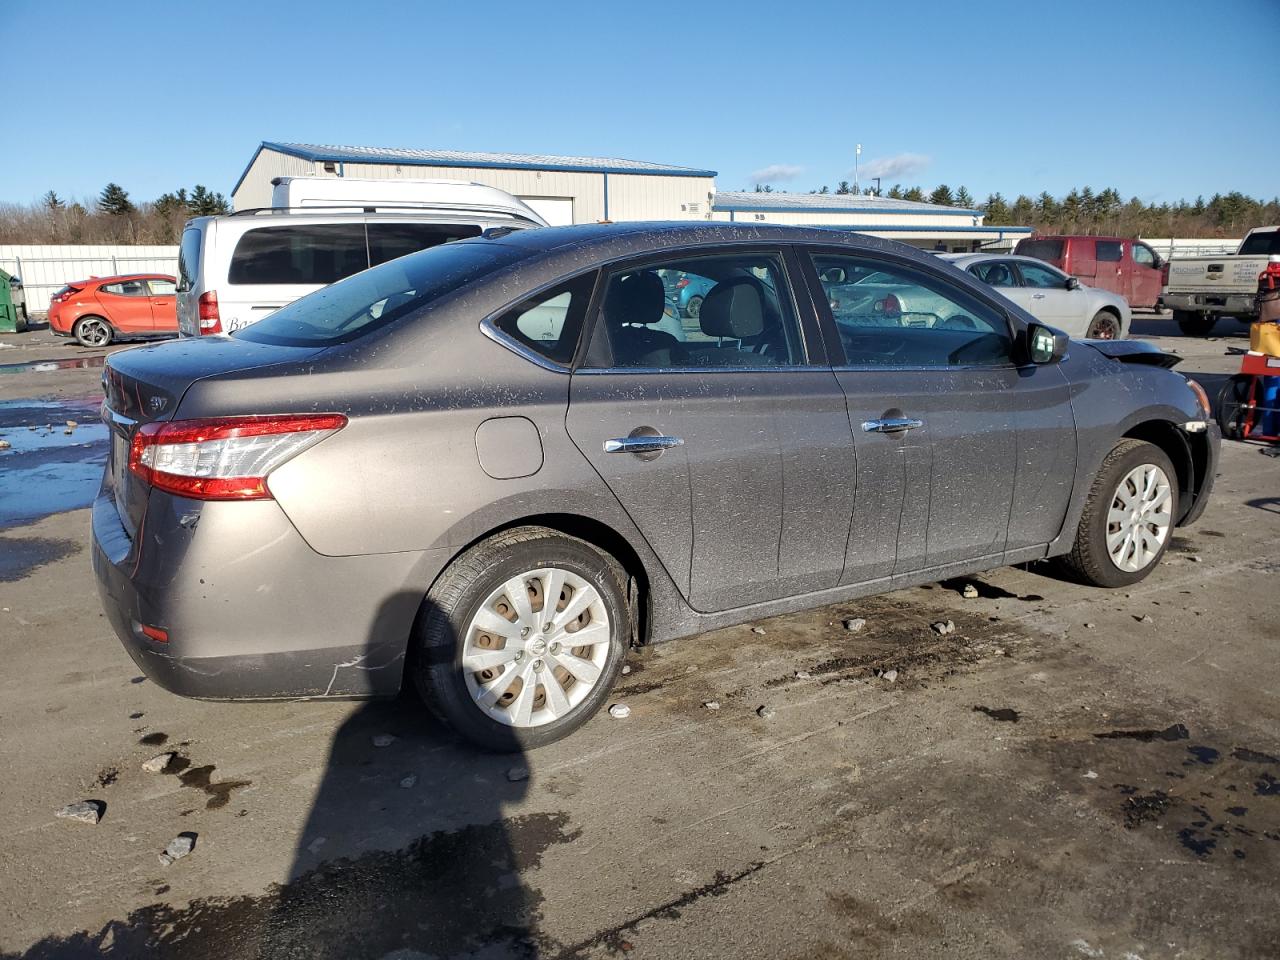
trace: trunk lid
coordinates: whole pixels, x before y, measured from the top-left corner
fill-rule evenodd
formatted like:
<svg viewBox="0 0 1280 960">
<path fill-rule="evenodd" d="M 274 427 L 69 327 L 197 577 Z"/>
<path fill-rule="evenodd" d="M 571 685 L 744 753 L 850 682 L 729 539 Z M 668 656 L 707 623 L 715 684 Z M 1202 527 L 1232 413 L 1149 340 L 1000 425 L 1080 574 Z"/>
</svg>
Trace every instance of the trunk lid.
<svg viewBox="0 0 1280 960">
<path fill-rule="evenodd" d="M 1267 269 L 1269 261 L 1280 261 L 1280 256 L 1249 256 L 1229 255 L 1176 258 L 1169 261 L 1166 290 L 1171 293 L 1182 292 L 1248 294 L 1256 292 L 1258 275 Z"/>
<path fill-rule="evenodd" d="M 172 420 L 182 398 L 191 385 L 204 378 L 255 368 L 303 362 L 317 355 L 323 347 L 275 346 L 223 337 L 183 340 L 118 352 L 108 357 L 103 374 L 103 418 L 109 429 L 110 446 L 103 487 L 111 493 L 125 531 L 133 539 L 141 523 L 151 488 L 128 469 L 129 452 L 134 434 L 145 423 Z M 245 413 L 270 412 L 249 410 Z"/>
</svg>

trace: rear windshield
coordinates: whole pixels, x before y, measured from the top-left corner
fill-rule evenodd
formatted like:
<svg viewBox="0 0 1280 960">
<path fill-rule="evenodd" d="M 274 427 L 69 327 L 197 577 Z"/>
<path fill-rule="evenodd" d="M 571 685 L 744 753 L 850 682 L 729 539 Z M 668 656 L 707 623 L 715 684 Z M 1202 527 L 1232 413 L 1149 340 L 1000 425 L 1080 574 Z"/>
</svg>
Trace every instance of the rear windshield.
<svg viewBox="0 0 1280 960">
<path fill-rule="evenodd" d="M 1062 239 L 1029 239 L 1020 241 L 1016 246 L 1015 251 L 1018 255 L 1028 256 L 1049 262 L 1060 261 L 1062 257 L 1063 243 Z"/>
<path fill-rule="evenodd" d="M 198 274 L 199 259 L 202 239 L 202 231 L 194 226 L 184 230 L 182 235 L 179 256 L 179 273 L 177 290 L 182 291 L 189 291 L 194 287 Z"/>
<path fill-rule="evenodd" d="M 260 321 L 231 334 L 237 338 L 260 343 L 303 346 L 346 342 L 371 332 L 432 301 L 444 297 L 522 257 L 520 250 L 496 243 L 480 242 L 442 245 L 385 263 L 333 284 L 289 304 Z"/>
<path fill-rule="evenodd" d="M 1253 233 L 1245 239 L 1239 251 L 1239 255 L 1280 255 L 1280 229 L 1266 232 Z"/>
</svg>

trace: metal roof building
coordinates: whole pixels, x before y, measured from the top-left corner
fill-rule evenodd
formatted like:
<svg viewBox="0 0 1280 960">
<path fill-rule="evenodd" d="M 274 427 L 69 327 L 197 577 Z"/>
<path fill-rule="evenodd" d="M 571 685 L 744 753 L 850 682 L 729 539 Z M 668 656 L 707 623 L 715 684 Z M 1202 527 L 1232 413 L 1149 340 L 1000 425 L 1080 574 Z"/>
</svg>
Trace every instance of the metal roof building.
<svg viewBox="0 0 1280 960">
<path fill-rule="evenodd" d="M 524 200 L 553 225 L 608 220 L 663 220 L 706 219 L 714 191 L 715 171 L 624 159 L 302 144 L 263 141 L 231 192 L 236 210 L 270 205 L 273 179 L 282 176 L 340 176 L 379 179 L 449 179 L 480 182 L 506 191 Z"/>
<path fill-rule="evenodd" d="M 793 194 L 777 192 L 717 192 L 713 202 L 713 219 L 741 222 L 760 222 L 838 228 L 901 241 L 928 248 L 943 246 L 951 252 L 963 252 L 984 245 L 1006 245 L 1032 233 L 1032 228 L 1021 226 L 985 226 L 980 210 L 883 197 L 853 194 Z"/>
</svg>

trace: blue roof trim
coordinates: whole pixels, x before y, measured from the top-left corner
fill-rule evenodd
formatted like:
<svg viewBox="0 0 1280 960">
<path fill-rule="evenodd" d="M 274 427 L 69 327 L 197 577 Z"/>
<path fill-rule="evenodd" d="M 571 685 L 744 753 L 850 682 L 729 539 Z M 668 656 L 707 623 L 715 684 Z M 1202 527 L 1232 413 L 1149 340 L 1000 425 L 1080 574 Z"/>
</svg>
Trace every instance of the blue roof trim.
<svg viewBox="0 0 1280 960">
<path fill-rule="evenodd" d="M 822 207 L 805 204 L 788 205 L 784 202 L 761 206 L 761 205 L 713 201 L 713 207 L 715 211 L 738 212 L 791 212 L 848 214 L 855 213 L 884 215 L 891 214 L 938 216 L 982 216 L 983 212 L 979 210 L 951 207 L 929 207 L 932 205 L 922 204 L 923 210 L 897 206 L 889 207 L 865 207 L 843 206 Z"/>
<path fill-rule="evenodd" d="M 1007 226 L 1001 225 L 981 226 L 959 225 L 952 226 L 944 225 L 874 225 L 806 224 L 801 226 L 817 229 L 826 229 L 850 232 L 920 232 L 924 233 L 941 232 L 977 232 L 1032 233 L 1035 228 L 1027 226 Z"/>
<path fill-rule="evenodd" d="M 547 163 L 510 160 L 467 159 L 465 155 L 451 158 L 396 156 L 377 157 L 376 150 L 364 151 L 360 148 L 338 152 L 310 149 L 302 145 L 263 141 L 258 150 L 265 148 L 315 162 L 354 162 L 390 165 L 436 167 L 464 167 L 562 172 L 670 176 L 713 178 L 718 175 L 716 171 L 656 165 L 641 167 L 631 167 L 605 163 Z"/>
</svg>

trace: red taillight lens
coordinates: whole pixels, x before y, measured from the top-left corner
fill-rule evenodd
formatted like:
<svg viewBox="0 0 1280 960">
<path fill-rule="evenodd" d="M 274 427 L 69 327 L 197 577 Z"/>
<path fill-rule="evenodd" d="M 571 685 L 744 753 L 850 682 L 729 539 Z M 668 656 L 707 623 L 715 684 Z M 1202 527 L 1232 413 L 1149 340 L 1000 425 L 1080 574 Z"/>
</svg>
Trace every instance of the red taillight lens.
<svg viewBox="0 0 1280 960">
<path fill-rule="evenodd" d="M 169 640 L 168 631 L 165 629 L 145 624 L 139 624 L 139 629 L 142 634 L 149 639 L 158 642 L 167 643 Z"/>
<path fill-rule="evenodd" d="M 686 287 L 690 284 L 690 280 L 686 277 L 678 280 L 675 284 L 675 289 L 682 289 Z"/>
<path fill-rule="evenodd" d="M 1280 262 L 1269 262 L 1265 270 L 1258 275 L 1258 279 L 1259 287 L 1271 291 L 1276 289 L 1280 284 Z"/>
<path fill-rule="evenodd" d="M 1168 286 L 1169 280 L 1170 265 L 1169 261 L 1165 261 L 1161 267 L 1161 280 L 1162 286 Z"/>
<path fill-rule="evenodd" d="M 134 435 L 129 456 L 129 470 L 155 487 L 187 498 L 205 500 L 247 500 L 272 499 L 266 482 L 268 473 L 347 424 L 347 418 L 339 414 L 315 414 L 217 418 L 144 424 Z"/>
<path fill-rule="evenodd" d="M 198 297 L 198 329 L 200 335 L 210 335 L 222 333 L 217 295 L 215 291 L 207 291 Z"/>
</svg>

